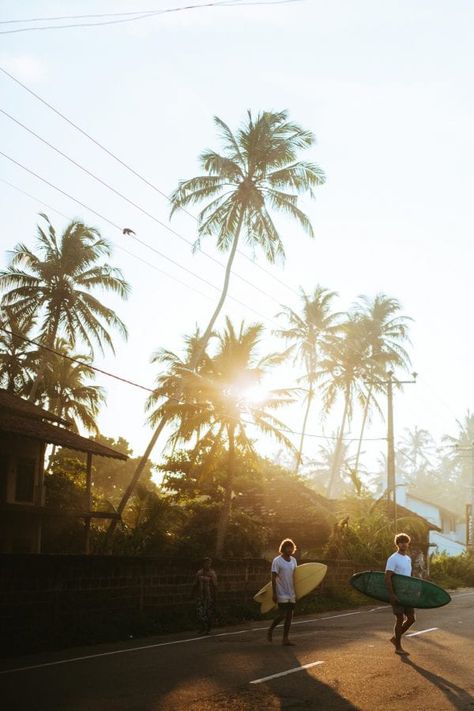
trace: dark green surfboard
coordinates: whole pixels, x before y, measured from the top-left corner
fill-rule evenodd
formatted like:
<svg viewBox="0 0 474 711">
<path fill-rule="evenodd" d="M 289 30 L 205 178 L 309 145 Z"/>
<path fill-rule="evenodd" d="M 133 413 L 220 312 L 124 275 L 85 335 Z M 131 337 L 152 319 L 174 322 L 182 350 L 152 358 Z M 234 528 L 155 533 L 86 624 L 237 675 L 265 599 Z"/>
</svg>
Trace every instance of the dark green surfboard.
<svg viewBox="0 0 474 711">
<path fill-rule="evenodd" d="M 444 606 L 451 601 L 450 595 L 443 589 L 431 582 L 414 577 L 394 574 L 392 578 L 393 589 L 402 606 L 418 608 L 434 608 Z M 374 571 L 366 571 L 354 574 L 349 581 L 353 588 L 370 597 L 383 602 L 389 602 L 389 594 L 385 585 L 384 572 Z"/>
</svg>

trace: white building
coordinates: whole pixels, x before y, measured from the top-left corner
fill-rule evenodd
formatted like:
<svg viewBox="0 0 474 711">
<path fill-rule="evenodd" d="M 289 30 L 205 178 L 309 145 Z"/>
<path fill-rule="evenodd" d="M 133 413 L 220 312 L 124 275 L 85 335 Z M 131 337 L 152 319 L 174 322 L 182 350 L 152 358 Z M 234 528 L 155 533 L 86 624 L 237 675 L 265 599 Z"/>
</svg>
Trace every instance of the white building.
<svg viewBox="0 0 474 711">
<path fill-rule="evenodd" d="M 439 532 L 431 530 L 429 534 L 431 553 L 445 553 L 451 556 L 460 555 L 466 551 L 466 531 L 465 522 L 459 519 L 457 514 L 436 503 L 431 502 L 421 497 L 416 493 L 409 491 L 407 485 L 399 485 L 397 489 L 397 502 L 401 505 L 416 513 L 441 529 Z"/>
</svg>

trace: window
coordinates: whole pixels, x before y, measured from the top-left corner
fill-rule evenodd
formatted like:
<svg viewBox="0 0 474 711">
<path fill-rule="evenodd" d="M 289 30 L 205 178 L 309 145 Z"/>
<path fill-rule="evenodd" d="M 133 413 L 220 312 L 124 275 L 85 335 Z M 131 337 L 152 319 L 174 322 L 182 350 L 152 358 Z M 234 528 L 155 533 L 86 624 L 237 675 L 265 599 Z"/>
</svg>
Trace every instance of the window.
<svg viewBox="0 0 474 711">
<path fill-rule="evenodd" d="M 17 458 L 16 475 L 15 501 L 33 502 L 34 492 L 35 475 L 36 463 L 35 459 L 27 458 Z"/>
</svg>

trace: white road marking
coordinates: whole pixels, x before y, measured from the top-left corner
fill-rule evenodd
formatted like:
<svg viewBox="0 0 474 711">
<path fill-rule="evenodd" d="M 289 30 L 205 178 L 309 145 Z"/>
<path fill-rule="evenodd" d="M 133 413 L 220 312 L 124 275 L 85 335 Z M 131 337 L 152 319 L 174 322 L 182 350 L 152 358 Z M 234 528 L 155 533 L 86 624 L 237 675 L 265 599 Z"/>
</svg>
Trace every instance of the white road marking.
<svg viewBox="0 0 474 711">
<path fill-rule="evenodd" d="M 430 632 L 440 629 L 437 627 L 432 627 L 434 628 L 429 628 L 408 634 L 403 635 L 406 637 L 411 637 L 416 636 Z"/>
<path fill-rule="evenodd" d="M 310 663 L 297 667 L 278 673 L 257 679 L 249 682 L 251 684 L 258 684 L 280 677 L 297 672 L 319 665 L 323 664 L 323 661 L 315 661 L 317 662 Z"/>
<path fill-rule="evenodd" d="M 343 617 L 361 614 L 366 611 L 355 611 L 357 612 L 344 613 L 339 615 L 329 616 L 322 618 L 314 618 L 310 620 L 294 621 L 293 620 L 292 625 L 304 624 L 316 622 Z"/>
<path fill-rule="evenodd" d="M 451 596 L 455 599 L 467 596 L 471 596 L 474 595 L 474 592 L 470 592 L 468 593 L 462 593 L 453 595 Z"/>
<path fill-rule="evenodd" d="M 208 636 L 202 636 L 152 644 L 100 653 L 42 663 L 38 664 L 9 669 L 0 670 L 0 675 L 8 674 L 23 671 L 59 665 L 97 658 L 122 654 L 156 648 L 212 639 L 218 637 L 223 637 L 265 630 L 268 629 L 268 625 L 264 627 L 250 628 L 236 631 L 219 633 Z M 372 612 L 377 610 L 387 608 L 383 606 L 366 611 L 364 610 L 317 618 L 313 618 L 309 620 L 294 621 L 292 625 L 308 624 L 333 619 Z"/>
</svg>

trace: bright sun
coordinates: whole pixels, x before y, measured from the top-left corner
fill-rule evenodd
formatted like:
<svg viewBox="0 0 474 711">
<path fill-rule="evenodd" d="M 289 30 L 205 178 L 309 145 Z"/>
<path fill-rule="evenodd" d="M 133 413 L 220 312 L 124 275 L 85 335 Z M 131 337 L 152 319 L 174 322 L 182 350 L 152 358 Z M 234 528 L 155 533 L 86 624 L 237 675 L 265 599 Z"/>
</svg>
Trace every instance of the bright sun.
<svg viewBox="0 0 474 711">
<path fill-rule="evenodd" d="M 264 402 L 268 397 L 268 390 L 260 385 L 256 385 L 241 389 L 239 395 L 243 401 L 250 405 L 258 405 Z"/>
</svg>

